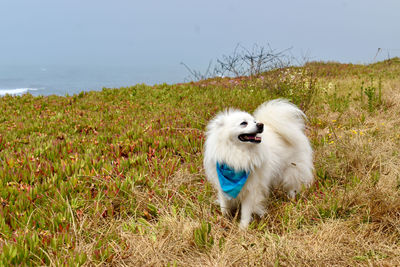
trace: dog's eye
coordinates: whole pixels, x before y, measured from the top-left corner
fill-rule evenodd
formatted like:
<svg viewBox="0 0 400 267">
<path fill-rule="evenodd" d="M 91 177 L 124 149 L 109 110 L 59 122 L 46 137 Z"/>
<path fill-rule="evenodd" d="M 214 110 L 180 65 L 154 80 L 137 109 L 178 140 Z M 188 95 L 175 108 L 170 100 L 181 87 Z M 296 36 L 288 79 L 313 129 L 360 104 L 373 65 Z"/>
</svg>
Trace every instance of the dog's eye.
<svg viewBox="0 0 400 267">
<path fill-rule="evenodd" d="M 248 123 L 245 121 L 244 121 L 239 125 L 246 126 L 247 126 Z"/>
</svg>

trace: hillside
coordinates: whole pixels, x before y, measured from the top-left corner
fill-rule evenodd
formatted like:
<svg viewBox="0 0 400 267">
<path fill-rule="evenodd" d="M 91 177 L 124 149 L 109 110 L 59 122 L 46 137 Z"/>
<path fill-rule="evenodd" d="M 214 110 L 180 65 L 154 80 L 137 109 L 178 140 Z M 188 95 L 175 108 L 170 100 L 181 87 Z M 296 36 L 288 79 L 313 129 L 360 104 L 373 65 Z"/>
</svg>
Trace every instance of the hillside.
<svg viewBox="0 0 400 267">
<path fill-rule="evenodd" d="M 258 77 L 218 78 L 184 84 L 148 86 L 144 85 L 82 93 L 72 96 L 34 97 L 28 94 L 18 97 L 5 96 L 0 99 L 0 259 L 3 264 L 54 265 L 72 265 L 195 266 L 304 265 L 317 266 L 400 265 L 400 58 L 393 59 L 368 65 L 311 62 L 302 67 L 295 67 L 268 72 Z M 202 165 L 205 124 L 219 111 L 227 107 L 235 107 L 251 112 L 264 101 L 278 97 L 287 98 L 302 108 L 308 117 L 307 132 L 314 150 L 315 184 L 292 201 L 276 190 L 269 203 L 267 216 L 254 220 L 247 231 L 239 231 L 237 219 L 224 218 L 215 202 L 215 195 L 211 185 L 206 182 Z"/>
</svg>

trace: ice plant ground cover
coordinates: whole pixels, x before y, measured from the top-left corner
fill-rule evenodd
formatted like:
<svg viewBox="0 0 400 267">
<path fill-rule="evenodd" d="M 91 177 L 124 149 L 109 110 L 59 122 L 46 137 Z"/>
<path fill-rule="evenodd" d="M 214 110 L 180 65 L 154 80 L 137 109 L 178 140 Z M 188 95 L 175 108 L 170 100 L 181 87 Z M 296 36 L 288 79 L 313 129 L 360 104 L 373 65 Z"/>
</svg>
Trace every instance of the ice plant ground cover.
<svg viewBox="0 0 400 267">
<path fill-rule="evenodd" d="M 375 265 L 400 265 L 400 59 L 393 59 L 368 65 L 311 62 L 303 66 L 271 71 L 256 77 L 218 78 L 183 84 L 147 86 L 142 85 L 62 97 L 5 96 L 0 99 L 0 258 L 1 264 L 54 265 L 82 265 L 187 266 L 310 265 L 314 266 Z M 281 192 L 275 191 L 268 205 L 268 214 L 263 218 L 256 218 L 247 231 L 239 231 L 237 218 L 231 219 L 224 218 L 215 202 L 215 193 L 206 181 L 202 167 L 202 154 L 205 124 L 219 111 L 227 107 L 235 107 L 251 112 L 264 101 L 278 97 L 288 98 L 303 109 L 308 117 L 307 134 L 315 151 L 315 184 L 292 201 Z"/>
</svg>

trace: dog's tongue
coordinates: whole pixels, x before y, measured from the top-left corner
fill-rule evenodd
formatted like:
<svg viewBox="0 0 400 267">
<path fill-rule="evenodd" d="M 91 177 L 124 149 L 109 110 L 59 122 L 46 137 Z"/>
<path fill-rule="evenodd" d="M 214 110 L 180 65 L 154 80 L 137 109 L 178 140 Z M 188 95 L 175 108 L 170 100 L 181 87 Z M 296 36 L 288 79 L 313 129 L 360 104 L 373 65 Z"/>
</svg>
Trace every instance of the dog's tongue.
<svg viewBox="0 0 400 267">
<path fill-rule="evenodd" d="M 257 141 L 261 141 L 261 137 L 256 136 L 254 139 Z"/>
</svg>

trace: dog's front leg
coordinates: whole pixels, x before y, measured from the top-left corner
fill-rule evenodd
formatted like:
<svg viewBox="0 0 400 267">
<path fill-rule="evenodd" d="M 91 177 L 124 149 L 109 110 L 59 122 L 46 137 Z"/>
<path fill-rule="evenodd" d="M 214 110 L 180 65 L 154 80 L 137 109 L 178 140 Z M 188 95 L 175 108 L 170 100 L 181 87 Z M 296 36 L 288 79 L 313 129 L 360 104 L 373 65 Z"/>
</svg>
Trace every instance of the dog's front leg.
<svg viewBox="0 0 400 267">
<path fill-rule="evenodd" d="M 219 192 L 218 197 L 218 201 L 220 205 L 221 211 L 223 215 L 223 216 L 228 217 L 232 216 L 232 210 L 233 210 L 235 205 L 235 201 L 227 198 L 224 196 L 222 192 Z"/>
<path fill-rule="evenodd" d="M 242 200 L 241 205 L 241 213 L 240 228 L 242 229 L 246 229 L 251 221 L 252 217 L 253 209 L 254 205 L 252 197 L 249 195 L 248 195 Z"/>
</svg>

